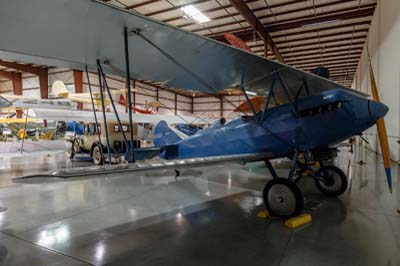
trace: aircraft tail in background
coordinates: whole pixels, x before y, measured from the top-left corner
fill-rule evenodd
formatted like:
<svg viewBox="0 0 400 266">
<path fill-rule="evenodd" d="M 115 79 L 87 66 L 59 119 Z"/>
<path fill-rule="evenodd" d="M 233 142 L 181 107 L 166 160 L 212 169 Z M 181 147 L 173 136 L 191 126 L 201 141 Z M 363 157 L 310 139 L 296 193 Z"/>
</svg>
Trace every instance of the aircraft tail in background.
<svg viewBox="0 0 400 266">
<path fill-rule="evenodd" d="M 69 92 L 66 88 L 64 83 L 62 81 L 58 80 L 52 84 L 52 88 L 51 90 L 53 94 L 57 97 L 66 98 L 68 98 L 69 94 Z"/>
<path fill-rule="evenodd" d="M 174 144 L 187 137 L 188 136 L 179 131 L 173 128 L 169 127 L 167 123 L 164 121 L 160 121 L 156 126 L 154 130 L 154 146 L 157 147 L 162 147 Z"/>
</svg>

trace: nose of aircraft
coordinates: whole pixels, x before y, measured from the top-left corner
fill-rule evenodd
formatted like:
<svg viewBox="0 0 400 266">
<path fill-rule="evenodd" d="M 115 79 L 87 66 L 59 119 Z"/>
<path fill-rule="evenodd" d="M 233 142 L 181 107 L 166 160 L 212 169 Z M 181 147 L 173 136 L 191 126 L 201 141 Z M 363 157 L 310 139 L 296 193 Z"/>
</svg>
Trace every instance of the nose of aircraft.
<svg viewBox="0 0 400 266">
<path fill-rule="evenodd" d="M 374 122 L 380 118 L 382 118 L 385 116 L 389 109 L 385 104 L 379 102 L 373 101 L 369 101 L 369 108 L 370 116 L 371 118 Z"/>
</svg>

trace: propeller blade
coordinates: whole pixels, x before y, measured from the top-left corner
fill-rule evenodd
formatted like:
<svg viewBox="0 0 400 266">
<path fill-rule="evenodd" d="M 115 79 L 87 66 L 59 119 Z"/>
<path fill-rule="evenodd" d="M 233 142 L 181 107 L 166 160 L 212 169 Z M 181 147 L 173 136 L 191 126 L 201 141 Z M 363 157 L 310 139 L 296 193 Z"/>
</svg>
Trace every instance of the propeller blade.
<svg viewBox="0 0 400 266">
<path fill-rule="evenodd" d="M 226 32 L 225 34 L 224 32 L 224 38 L 234 47 L 247 51 L 251 53 L 253 53 L 252 51 L 243 40 L 236 36 L 230 33 Z"/>
<path fill-rule="evenodd" d="M 382 118 L 381 118 L 376 121 L 378 135 L 384 164 L 385 171 L 387 179 L 387 183 L 389 188 L 390 193 L 392 193 L 392 187 L 391 166 L 390 151 L 389 149 L 387 133 L 384 119 Z M 380 102 L 378 91 L 376 84 L 373 70 L 371 60 L 369 56 L 369 52 L 368 50 L 369 66 L 370 77 L 371 83 L 371 87 L 373 99 L 375 101 Z"/>
<path fill-rule="evenodd" d="M 262 106 L 264 103 L 264 96 L 258 96 L 251 99 L 250 100 L 256 112 L 257 112 L 261 111 L 262 107 Z M 247 101 L 243 101 L 233 112 L 249 113 L 252 112 L 251 107 L 249 106 Z"/>
</svg>

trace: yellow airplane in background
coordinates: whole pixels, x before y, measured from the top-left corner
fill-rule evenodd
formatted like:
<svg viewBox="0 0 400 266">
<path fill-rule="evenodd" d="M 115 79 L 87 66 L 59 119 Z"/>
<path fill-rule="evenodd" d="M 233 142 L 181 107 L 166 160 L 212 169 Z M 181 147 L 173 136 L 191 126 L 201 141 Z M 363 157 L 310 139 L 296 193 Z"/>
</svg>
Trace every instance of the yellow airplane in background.
<svg viewBox="0 0 400 266">
<path fill-rule="evenodd" d="M 92 102 L 90 93 L 71 93 L 67 90 L 65 85 L 62 81 L 58 80 L 53 83 L 52 88 L 52 92 L 55 96 L 59 98 L 68 99 L 75 102 L 91 104 Z M 100 92 L 94 92 L 92 93 L 93 99 L 93 101 L 97 108 L 97 110 L 101 110 L 101 96 Z M 121 89 L 119 90 L 114 90 L 110 93 L 114 95 L 125 94 L 127 90 L 125 89 Z M 108 97 L 107 93 L 104 93 L 104 104 L 106 107 L 110 105 L 110 100 Z"/>
<path fill-rule="evenodd" d="M 37 121 L 37 119 L 33 118 L 26 117 L 24 118 L 17 118 L 15 113 L 17 110 L 21 110 L 21 108 L 16 108 L 8 106 L 9 107 L 3 108 L 0 107 L 0 110 L 5 109 L 7 110 L 7 115 L 4 117 L 0 117 L 0 124 L 18 124 L 33 123 Z"/>
</svg>

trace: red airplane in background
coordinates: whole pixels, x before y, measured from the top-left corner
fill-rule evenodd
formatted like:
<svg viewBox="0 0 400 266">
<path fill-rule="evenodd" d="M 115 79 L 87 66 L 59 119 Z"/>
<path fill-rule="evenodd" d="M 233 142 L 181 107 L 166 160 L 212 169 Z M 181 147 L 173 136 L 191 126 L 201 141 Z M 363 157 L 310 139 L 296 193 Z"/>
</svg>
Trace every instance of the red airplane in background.
<svg viewBox="0 0 400 266">
<path fill-rule="evenodd" d="M 143 114 L 156 114 L 157 112 L 157 107 L 158 109 L 161 105 L 160 102 L 154 101 L 156 102 L 151 102 L 145 105 L 145 109 L 137 108 L 139 107 L 132 106 L 132 110 L 135 112 Z M 121 105 L 126 106 L 126 100 L 124 96 L 122 95 L 121 94 L 118 103 Z"/>
</svg>

